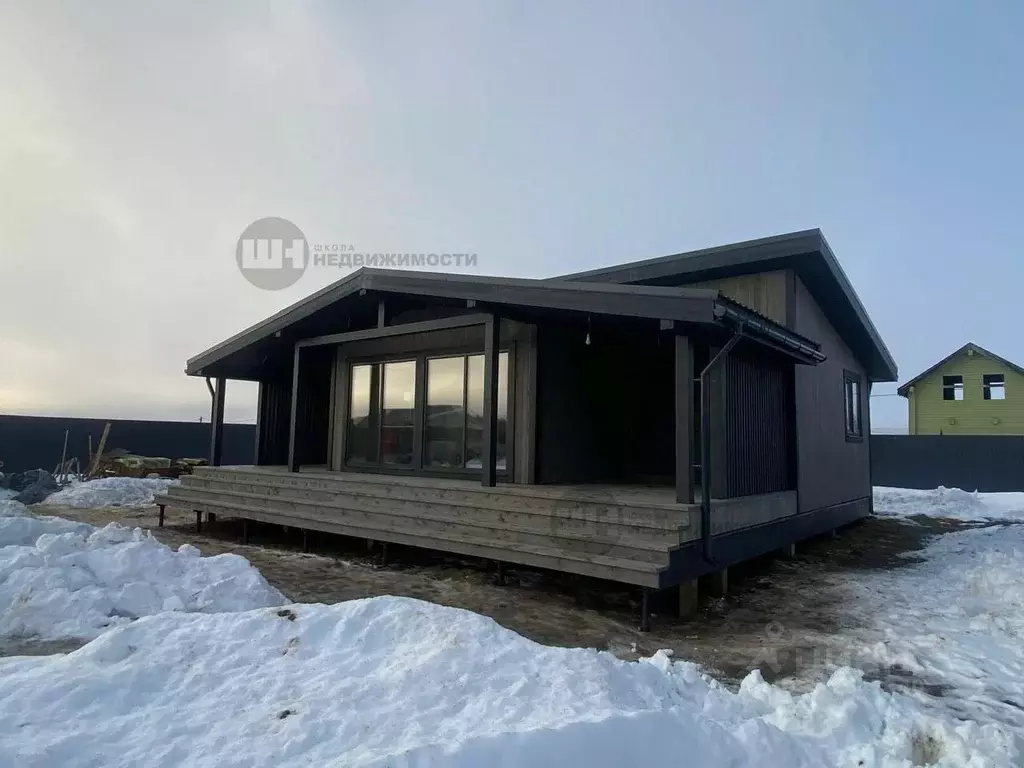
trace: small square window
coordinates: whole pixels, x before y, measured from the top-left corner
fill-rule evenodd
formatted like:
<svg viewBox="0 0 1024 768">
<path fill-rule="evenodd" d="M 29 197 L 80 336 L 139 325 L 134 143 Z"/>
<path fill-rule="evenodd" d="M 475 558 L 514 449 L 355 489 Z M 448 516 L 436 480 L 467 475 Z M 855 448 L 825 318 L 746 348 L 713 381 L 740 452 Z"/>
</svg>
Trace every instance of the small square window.
<svg viewBox="0 0 1024 768">
<path fill-rule="evenodd" d="M 962 375 L 947 375 L 943 377 L 943 400 L 950 401 L 962 401 L 964 398 L 964 385 Z"/>
<path fill-rule="evenodd" d="M 844 371 L 844 402 L 846 439 L 853 441 L 863 439 L 862 420 L 861 379 L 857 374 L 849 371 Z"/>
<path fill-rule="evenodd" d="M 983 396 L 985 400 L 1004 400 L 1006 396 L 1005 383 L 1005 379 L 1003 374 L 985 374 L 983 377 Z"/>
</svg>

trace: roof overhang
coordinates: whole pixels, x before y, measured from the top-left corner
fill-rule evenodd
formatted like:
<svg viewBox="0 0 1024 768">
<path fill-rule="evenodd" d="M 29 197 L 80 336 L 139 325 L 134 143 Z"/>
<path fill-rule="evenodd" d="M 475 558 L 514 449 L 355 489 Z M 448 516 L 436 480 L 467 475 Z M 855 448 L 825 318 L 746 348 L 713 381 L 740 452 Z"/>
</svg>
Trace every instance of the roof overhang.
<svg viewBox="0 0 1024 768">
<path fill-rule="evenodd" d="M 872 381 L 896 381 L 898 377 L 897 365 L 821 231 L 813 229 L 793 233 L 576 273 L 554 278 L 561 280 L 625 284 L 664 285 L 682 276 L 688 280 L 699 281 L 790 268 L 798 274 L 837 332 L 867 369 Z"/>
<path fill-rule="evenodd" d="M 657 320 L 672 324 L 728 327 L 742 324 L 746 336 L 786 354 L 803 363 L 814 364 L 824 359 L 818 344 L 724 297 L 714 289 L 670 287 L 456 275 L 364 268 L 298 302 L 265 320 L 188 360 L 185 371 L 190 375 L 221 375 L 210 370 L 226 359 L 260 343 L 286 335 L 291 346 L 301 339 L 301 335 L 288 332 L 299 323 L 317 313 L 331 310 L 341 302 L 354 296 L 391 294 L 459 300 L 476 307 L 518 307 Z"/>
</svg>

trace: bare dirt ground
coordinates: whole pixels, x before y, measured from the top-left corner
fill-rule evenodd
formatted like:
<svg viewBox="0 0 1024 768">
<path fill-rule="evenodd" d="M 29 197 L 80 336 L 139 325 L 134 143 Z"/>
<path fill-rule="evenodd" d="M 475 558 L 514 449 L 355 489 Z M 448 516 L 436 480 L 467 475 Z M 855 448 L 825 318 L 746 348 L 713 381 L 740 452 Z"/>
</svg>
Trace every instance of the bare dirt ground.
<svg viewBox="0 0 1024 768">
<path fill-rule="evenodd" d="M 60 507 L 36 507 L 35 512 L 102 525 L 112 522 L 146 528 L 167 545 L 193 544 L 208 556 L 230 551 L 248 558 L 272 584 L 293 601 L 330 603 L 382 595 L 403 595 L 478 612 L 525 636 L 548 645 L 592 647 L 607 650 L 626 660 L 650 655 L 659 649 L 672 649 L 676 657 L 695 661 L 726 683 L 736 683 L 755 667 L 767 678 L 803 690 L 819 680 L 835 657 L 843 627 L 844 582 L 857 571 L 905 567 L 932 536 L 963 525 L 921 517 L 907 522 L 872 517 L 840 531 L 837 536 L 799 544 L 795 559 L 766 558 L 731 569 L 728 596 L 714 599 L 702 598 L 698 616 L 685 620 L 658 614 L 649 633 L 637 631 L 638 592 L 618 585 L 510 567 L 505 587 L 494 585 L 494 573 L 482 562 L 391 545 L 387 567 L 377 568 L 364 540 L 311 533 L 311 554 L 301 552 L 302 534 L 272 525 L 250 525 L 250 545 L 240 544 L 241 522 L 231 519 L 203 525 L 203 533 L 196 533 L 194 516 L 168 509 L 165 528 L 157 528 L 157 508 L 113 508 L 82 510 Z M 885 682 L 904 683 L 897 669 L 879 675 Z"/>
</svg>

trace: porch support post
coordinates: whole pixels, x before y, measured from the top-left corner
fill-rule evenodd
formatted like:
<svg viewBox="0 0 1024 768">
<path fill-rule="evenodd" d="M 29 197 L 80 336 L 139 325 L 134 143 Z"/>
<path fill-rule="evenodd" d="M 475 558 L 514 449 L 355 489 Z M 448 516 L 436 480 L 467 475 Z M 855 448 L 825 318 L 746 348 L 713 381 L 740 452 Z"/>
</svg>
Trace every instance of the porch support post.
<svg viewBox="0 0 1024 768">
<path fill-rule="evenodd" d="M 497 426 L 498 386 L 499 372 L 499 338 L 500 318 L 496 315 L 491 315 L 484 325 L 484 393 L 483 412 L 484 422 L 483 427 L 482 486 L 493 488 L 496 484 L 497 442 L 498 431 Z"/>
<path fill-rule="evenodd" d="M 258 386 L 257 413 L 255 436 L 253 456 L 254 465 L 260 465 L 262 461 L 261 457 L 262 447 L 261 431 L 265 427 L 263 413 L 265 408 L 266 390 L 266 384 L 261 381 Z"/>
<path fill-rule="evenodd" d="M 214 388 L 210 383 L 211 379 L 207 378 L 207 384 L 212 396 L 211 423 L 210 452 L 209 460 L 211 466 L 220 466 L 222 457 L 224 415 L 224 402 L 226 383 L 226 378 L 218 377 Z"/>
<path fill-rule="evenodd" d="M 296 346 L 294 350 L 292 386 L 290 410 L 289 429 L 288 464 L 289 472 L 299 472 L 299 448 L 298 441 L 301 437 L 298 422 L 299 388 L 300 376 L 300 358 L 301 348 Z"/>
<path fill-rule="evenodd" d="M 675 449 L 676 463 L 675 468 L 676 498 L 678 503 L 691 505 L 694 501 L 694 491 L 692 465 L 693 431 L 693 386 L 694 372 L 692 344 L 689 337 L 679 335 L 675 337 L 675 409 Z"/>
</svg>

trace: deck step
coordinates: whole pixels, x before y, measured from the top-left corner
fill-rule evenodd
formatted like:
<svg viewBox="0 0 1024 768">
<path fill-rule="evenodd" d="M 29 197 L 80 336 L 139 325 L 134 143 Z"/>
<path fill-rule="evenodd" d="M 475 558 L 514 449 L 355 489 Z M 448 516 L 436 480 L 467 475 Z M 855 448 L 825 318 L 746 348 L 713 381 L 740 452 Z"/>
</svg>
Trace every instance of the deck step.
<svg viewBox="0 0 1024 768">
<path fill-rule="evenodd" d="M 424 486 L 407 483 L 377 483 L 377 476 L 366 476 L 372 480 L 355 479 L 353 473 L 341 474 L 334 477 L 299 473 L 260 473 L 219 469 L 182 478 L 182 487 L 213 490 L 225 486 L 247 486 L 251 492 L 278 495 L 295 492 L 341 494 L 419 503 L 424 501 L 477 510 L 578 518 L 580 510 L 585 510 L 586 518 L 599 524 L 618 525 L 626 521 L 631 526 L 675 533 L 692 525 L 697 509 L 694 505 L 651 505 L 605 497 L 595 492 L 584 495 L 567 491 L 564 496 L 550 490 L 543 496 L 522 493 L 514 486 L 502 487 L 500 491 L 441 485 Z M 322 495 L 309 498 L 327 498 Z"/>
<path fill-rule="evenodd" d="M 406 531 L 418 535 L 445 537 L 452 533 L 499 542 L 503 546 L 546 546 L 587 555 L 601 555 L 668 566 L 669 551 L 679 545 L 679 533 L 659 538 L 632 536 L 625 526 L 609 527 L 588 526 L 582 521 L 572 530 L 563 519 L 549 518 L 551 527 L 518 525 L 507 521 L 474 518 L 469 510 L 452 511 L 439 504 L 408 504 L 402 509 L 379 505 L 382 500 L 362 498 L 313 501 L 247 493 L 177 487 L 168 490 L 172 505 L 200 509 L 206 504 L 229 505 L 270 515 L 283 515 L 310 523 L 337 522 L 368 528 Z M 385 504 L 394 505 L 393 501 L 383 500 Z"/>
<path fill-rule="evenodd" d="M 338 507 L 363 511 L 417 517 L 427 514 L 442 515 L 453 522 L 464 522 L 468 524 L 493 523 L 505 524 L 522 529 L 538 529 L 546 533 L 556 532 L 561 535 L 610 536 L 616 539 L 628 539 L 631 545 L 662 547 L 666 541 L 678 543 L 683 526 L 651 527 L 636 523 L 633 512 L 627 509 L 599 510 L 577 503 L 558 505 L 545 509 L 535 507 L 504 510 L 447 501 L 431 496 L 415 500 L 353 492 L 345 488 L 337 490 L 314 490 L 266 485 L 203 480 L 201 484 L 191 483 L 180 486 L 181 491 L 236 494 L 251 497 Z"/>
<path fill-rule="evenodd" d="M 187 509 L 199 509 L 226 517 L 234 516 L 265 522 L 285 525 L 442 551 L 611 580 L 640 586 L 659 587 L 659 573 L 667 566 L 652 563 L 515 542 L 504 543 L 491 537 L 470 536 L 463 530 L 444 532 L 443 538 L 424 532 L 419 533 L 390 526 L 366 527 L 353 522 L 326 519 L 312 520 L 283 513 L 258 510 L 244 504 L 206 501 L 201 505 L 175 496 L 173 486 L 168 493 L 159 497 L 158 502 Z"/>
</svg>

